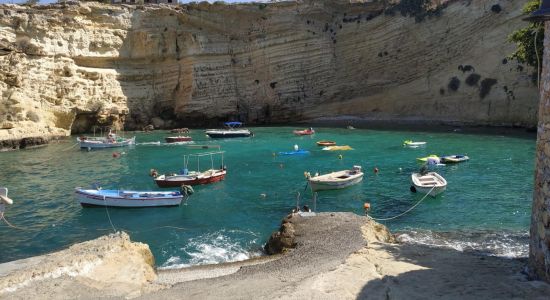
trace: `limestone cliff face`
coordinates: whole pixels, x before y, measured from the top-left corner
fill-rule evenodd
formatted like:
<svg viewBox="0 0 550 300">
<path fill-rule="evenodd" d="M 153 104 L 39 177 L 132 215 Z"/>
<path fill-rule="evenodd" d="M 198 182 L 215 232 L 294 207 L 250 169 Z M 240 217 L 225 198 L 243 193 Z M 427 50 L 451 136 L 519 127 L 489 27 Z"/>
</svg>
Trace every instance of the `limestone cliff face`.
<svg viewBox="0 0 550 300">
<path fill-rule="evenodd" d="M 382 1 L 332 1 L 279 2 L 275 4 L 219 5 L 199 4 L 180 7 L 156 6 L 114 6 L 95 3 L 29 8 L 11 5 L 0 6 L 0 103 L 1 139 L 40 135 L 62 135 L 89 130 L 93 124 L 113 125 L 133 129 L 152 123 L 156 126 L 199 125 L 232 119 L 253 123 L 270 123 L 307 120 L 345 115 L 377 119 L 425 120 L 496 125 L 509 124 L 535 126 L 537 111 L 537 90 L 532 81 L 533 70 L 505 59 L 515 48 L 505 40 L 511 31 L 524 25 L 521 19 L 521 8 L 525 1 L 500 0 L 434 1 L 443 5 L 428 13 L 411 6 L 412 0 L 393 8 Z"/>
</svg>

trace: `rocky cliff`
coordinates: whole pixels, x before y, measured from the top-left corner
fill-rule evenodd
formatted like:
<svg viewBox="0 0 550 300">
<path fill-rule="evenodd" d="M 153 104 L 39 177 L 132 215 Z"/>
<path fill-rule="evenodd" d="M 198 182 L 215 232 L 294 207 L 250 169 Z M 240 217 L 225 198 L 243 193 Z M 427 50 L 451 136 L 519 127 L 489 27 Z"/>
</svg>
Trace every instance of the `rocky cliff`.
<svg viewBox="0 0 550 300">
<path fill-rule="evenodd" d="M 478 124 L 535 126 L 537 111 L 537 90 L 533 82 L 533 70 L 505 58 L 515 47 L 505 41 L 511 31 L 524 25 L 521 19 L 521 8 L 525 1 L 501 0 L 475 0 L 433 1 L 432 5 L 419 6 L 423 1 L 404 0 L 397 4 L 386 3 L 391 1 L 353 1 L 328 0 L 234 5 L 200 3 L 183 6 L 116 6 L 92 3 L 41 6 L 31 8 L 13 5 L 0 5 L 0 140 L 37 136 L 52 136 L 89 131 L 92 125 L 110 125 L 134 130 L 151 123 L 158 127 L 212 124 L 222 120 L 237 119 L 250 123 L 276 123 L 336 117 L 344 115 L 375 119 L 438 121 Z"/>
</svg>

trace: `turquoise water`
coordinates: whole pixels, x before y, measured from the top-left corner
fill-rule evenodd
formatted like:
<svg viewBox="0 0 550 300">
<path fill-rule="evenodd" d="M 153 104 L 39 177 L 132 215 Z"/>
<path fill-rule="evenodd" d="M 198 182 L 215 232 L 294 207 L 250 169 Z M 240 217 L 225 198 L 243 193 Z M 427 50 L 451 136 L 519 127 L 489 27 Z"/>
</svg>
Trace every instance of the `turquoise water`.
<svg viewBox="0 0 550 300">
<path fill-rule="evenodd" d="M 200 129 L 190 134 L 198 144 L 221 144 L 228 171 L 227 179 L 219 183 L 197 187 L 186 205 L 170 208 L 126 209 L 82 208 L 77 203 L 72 191 L 78 186 L 88 187 L 97 182 L 105 189 L 157 189 L 148 172 L 152 167 L 162 172 L 173 172 L 182 169 L 184 154 L 203 152 L 172 145 L 139 145 L 122 149 L 127 153 L 118 158 L 111 157 L 114 150 L 82 151 L 72 147 L 74 139 L 61 141 L 43 148 L 14 152 L 0 153 L 1 185 L 9 188 L 9 195 L 16 203 L 6 211 L 6 219 L 24 230 L 16 230 L 0 224 L 1 262 L 42 254 L 112 232 L 109 215 L 116 230 L 127 230 L 133 240 L 149 244 L 156 258 L 156 264 L 164 268 L 243 259 L 261 253 L 260 249 L 271 233 L 279 227 L 281 219 L 293 208 L 297 191 L 302 192 L 302 204 L 311 204 L 311 194 L 305 187 L 304 171 L 323 173 L 362 165 L 366 175 L 362 183 L 345 190 L 320 192 L 317 203 L 317 211 L 347 211 L 362 214 L 363 202 L 371 202 L 373 217 L 390 217 L 406 210 L 422 197 L 409 192 L 410 173 L 421 167 L 414 158 L 434 154 L 468 154 L 472 160 L 462 164 L 439 167 L 437 171 L 448 180 L 447 192 L 435 199 L 428 198 L 414 210 L 399 219 L 383 222 L 392 229 L 407 233 L 406 238 L 420 240 L 448 239 L 488 248 L 482 244 L 491 238 L 523 256 L 527 246 L 525 236 L 529 225 L 533 183 L 535 141 L 533 136 L 520 137 L 450 132 L 442 133 L 318 128 L 315 136 L 299 137 L 292 135 L 292 127 L 252 128 L 256 137 L 224 140 L 209 140 Z M 334 140 L 343 145 L 351 145 L 355 150 L 338 153 L 323 151 L 314 142 L 323 139 Z M 273 156 L 275 152 L 292 150 L 294 143 L 312 152 L 309 156 Z M 162 141 L 168 132 L 156 132 L 151 134 L 137 133 L 137 143 Z M 427 147 L 414 149 L 402 148 L 402 141 L 406 139 L 428 141 Z M 210 159 L 203 159 L 200 166 L 209 167 Z M 377 176 L 372 171 L 376 166 L 380 171 Z"/>
</svg>

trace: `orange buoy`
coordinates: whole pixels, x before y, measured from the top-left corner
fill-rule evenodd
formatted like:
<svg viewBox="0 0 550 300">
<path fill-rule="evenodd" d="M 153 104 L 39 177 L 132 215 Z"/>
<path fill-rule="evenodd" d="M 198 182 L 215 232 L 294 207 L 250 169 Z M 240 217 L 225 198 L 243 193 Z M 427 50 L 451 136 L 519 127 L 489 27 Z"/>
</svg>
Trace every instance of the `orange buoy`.
<svg viewBox="0 0 550 300">
<path fill-rule="evenodd" d="M 120 153 L 116 152 L 113 152 L 112 156 L 114 157 L 112 158 L 116 158 L 120 157 Z"/>
<path fill-rule="evenodd" d="M 370 209 L 370 203 L 366 202 L 364 204 L 364 208 L 365 210 Z"/>
</svg>

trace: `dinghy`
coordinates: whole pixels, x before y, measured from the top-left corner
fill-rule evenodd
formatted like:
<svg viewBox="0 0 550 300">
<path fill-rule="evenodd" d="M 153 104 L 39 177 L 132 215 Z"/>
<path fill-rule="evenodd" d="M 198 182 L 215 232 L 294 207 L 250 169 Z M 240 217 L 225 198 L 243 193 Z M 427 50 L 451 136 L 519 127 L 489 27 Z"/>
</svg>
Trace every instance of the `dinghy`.
<svg viewBox="0 0 550 300">
<path fill-rule="evenodd" d="M 412 192 L 417 192 L 425 194 L 429 194 L 430 196 L 435 197 L 441 193 L 446 190 L 447 182 L 442 176 L 435 172 L 428 172 L 426 173 L 413 173 L 411 176 L 411 180 L 413 185 L 410 188 Z"/>
<path fill-rule="evenodd" d="M 189 136 L 172 136 L 170 137 L 165 137 L 165 141 L 168 143 L 177 143 L 188 142 L 192 141 L 192 138 Z"/>
<path fill-rule="evenodd" d="M 354 150 L 348 145 L 344 145 L 340 146 L 329 146 L 322 148 L 322 150 L 327 151 L 343 151 Z"/>
<path fill-rule="evenodd" d="M 356 184 L 362 181 L 364 175 L 360 166 L 353 166 L 352 170 L 346 170 L 338 171 L 327 174 L 315 176 L 313 177 L 309 176 L 309 173 L 306 173 L 306 177 L 308 177 L 308 182 L 313 192 L 314 191 L 325 190 L 342 189 Z"/>
<path fill-rule="evenodd" d="M 337 143 L 333 141 L 329 141 L 323 140 L 324 141 L 319 141 L 315 143 L 319 146 L 335 146 L 336 144 Z"/>
<path fill-rule="evenodd" d="M 303 135 L 311 135 L 315 134 L 315 130 L 314 132 L 313 128 L 307 128 L 309 129 L 299 130 L 295 130 L 292 132 L 296 135 L 302 136 Z"/>
<path fill-rule="evenodd" d="M 423 162 L 427 162 L 428 160 L 428 159 L 432 158 L 436 159 L 440 159 L 441 158 L 437 155 L 431 154 L 433 155 L 430 155 L 426 157 L 417 158 L 417 160 Z"/>
<path fill-rule="evenodd" d="M 192 188 L 188 186 L 184 186 L 181 191 L 138 191 L 116 190 L 88 189 L 76 188 L 75 191 L 78 200 L 81 205 L 85 207 L 90 206 L 129 207 L 148 207 L 171 206 L 177 206 L 181 204 L 182 200 L 192 194 Z"/>
<path fill-rule="evenodd" d="M 469 160 L 469 157 L 465 155 L 446 155 L 448 156 L 443 156 L 441 157 L 441 161 L 444 163 L 457 163 L 464 162 Z"/>
<path fill-rule="evenodd" d="M 421 142 L 423 141 L 417 142 L 415 142 L 411 140 L 406 140 L 403 142 L 403 146 L 411 148 L 415 148 L 426 145 L 426 142 Z"/>
</svg>

